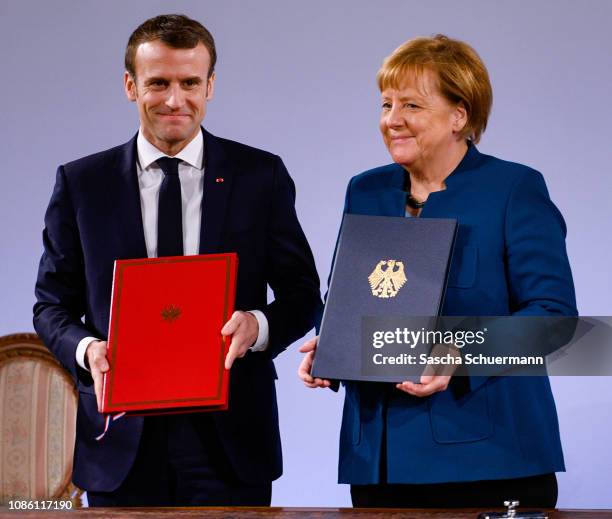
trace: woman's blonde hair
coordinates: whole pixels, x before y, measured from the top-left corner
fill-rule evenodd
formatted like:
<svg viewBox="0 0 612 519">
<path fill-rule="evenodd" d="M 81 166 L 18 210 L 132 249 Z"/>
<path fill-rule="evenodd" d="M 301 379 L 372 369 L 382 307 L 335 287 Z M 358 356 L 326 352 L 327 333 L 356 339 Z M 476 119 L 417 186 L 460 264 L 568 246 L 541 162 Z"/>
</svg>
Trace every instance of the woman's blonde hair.
<svg viewBox="0 0 612 519">
<path fill-rule="evenodd" d="M 377 75 L 378 88 L 382 91 L 387 88 L 400 88 L 406 75 L 411 73 L 419 77 L 426 71 L 433 71 L 440 92 L 450 103 L 463 105 L 466 110 L 468 120 L 460 135 L 475 143 L 479 142 L 481 135 L 485 131 L 492 104 L 492 90 L 487 70 L 482 60 L 473 48 L 464 42 L 440 34 L 430 38 L 424 37 L 412 39 L 404 43 L 385 59 Z"/>
</svg>

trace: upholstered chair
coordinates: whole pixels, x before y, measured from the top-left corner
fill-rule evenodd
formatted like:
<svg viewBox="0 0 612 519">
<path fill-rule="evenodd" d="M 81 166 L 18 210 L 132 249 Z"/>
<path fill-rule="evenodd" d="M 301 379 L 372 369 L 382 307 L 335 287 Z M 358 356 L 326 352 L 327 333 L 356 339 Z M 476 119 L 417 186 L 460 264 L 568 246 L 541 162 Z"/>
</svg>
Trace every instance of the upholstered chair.
<svg viewBox="0 0 612 519">
<path fill-rule="evenodd" d="M 35 334 L 24 333 L 0 337 L 0 504 L 4 504 L 13 499 L 41 500 L 46 499 L 71 499 L 76 507 L 80 502 L 80 491 L 71 484 L 72 461 L 74 448 L 77 395 L 70 376 L 44 346 Z"/>
</svg>

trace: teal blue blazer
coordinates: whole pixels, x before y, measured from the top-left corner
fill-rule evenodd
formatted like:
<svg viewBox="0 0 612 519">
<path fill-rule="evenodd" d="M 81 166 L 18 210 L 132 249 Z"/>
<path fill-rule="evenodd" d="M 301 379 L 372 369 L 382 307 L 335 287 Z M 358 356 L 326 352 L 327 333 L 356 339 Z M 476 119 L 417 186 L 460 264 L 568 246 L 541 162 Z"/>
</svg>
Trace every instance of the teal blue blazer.
<svg viewBox="0 0 612 519">
<path fill-rule="evenodd" d="M 548 378 L 544 377 L 454 377 L 447 390 L 425 398 L 414 397 L 399 391 L 389 384 L 347 382 L 340 439 L 339 482 L 354 484 L 398 483 L 417 484 L 472 481 L 523 477 L 565 470 L 555 406 Z M 519 315 L 577 315 L 574 287 L 565 245 L 566 227 L 562 216 L 549 197 L 542 174 L 528 167 L 482 154 L 471 144 L 463 160 L 446 180 L 446 190 L 431 193 L 420 216 L 434 218 L 456 218 L 459 223 L 457 242 L 451 265 L 443 315 L 471 315 L 494 316 Z M 367 171 L 352 178 L 347 189 L 344 214 L 401 216 L 405 214 L 405 171 L 400 165 L 392 164 Z"/>
</svg>

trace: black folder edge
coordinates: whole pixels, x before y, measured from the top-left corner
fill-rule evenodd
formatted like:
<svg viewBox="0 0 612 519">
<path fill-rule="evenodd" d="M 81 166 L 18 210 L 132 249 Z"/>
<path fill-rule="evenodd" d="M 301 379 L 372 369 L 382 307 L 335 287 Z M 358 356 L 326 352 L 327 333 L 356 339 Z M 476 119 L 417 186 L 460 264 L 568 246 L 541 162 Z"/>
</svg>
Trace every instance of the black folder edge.
<svg viewBox="0 0 612 519">
<path fill-rule="evenodd" d="M 334 279 L 337 267 L 337 263 L 336 258 L 339 250 L 340 250 L 342 242 L 344 238 L 344 229 L 347 219 L 352 219 L 350 217 L 356 215 L 345 214 L 342 220 L 338 239 L 334 253 L 332 271 L 329 280 L 324 309 L 321 320 L 321 326 L 319 330 L 319 338 L 323 335 L 324 327 L 326 320 L 326 315 L 328 311 L 327 297 L 329 294 L 334 284 Z M 311 374 L 314 372 L 316 363 L 316 350 L 315 352 L 310 372 Z M 328 379 L 335 381 L 339 379 Z"/>
</svg>

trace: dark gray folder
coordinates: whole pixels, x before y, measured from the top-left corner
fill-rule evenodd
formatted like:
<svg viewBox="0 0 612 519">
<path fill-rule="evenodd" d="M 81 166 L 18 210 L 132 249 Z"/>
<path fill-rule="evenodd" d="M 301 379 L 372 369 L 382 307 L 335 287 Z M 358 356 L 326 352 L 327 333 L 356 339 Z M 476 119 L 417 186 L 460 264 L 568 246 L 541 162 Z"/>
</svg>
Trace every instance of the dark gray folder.
<svg viewBox="0 0 612 519">
<path fill-rule="evenodd" d="M 422 322 L 425 328 L 439 314 L 442 307 L 452 252 L 457 230 L 457 221 L 453 219 L 410 218 L 352 215 L 345 215 L 340 233 L 334 265 L 320 331 L 320 338 L 311 372 L 313 376 L 335 380 L 346 380 L 392 382 L 415 379 L 415 368 L 401 365 L 371 366 L 372 355 L 382 350 L 372 350 L 372 330 L 378 328 L 384 329 L 385 318 L 425 316 L 423 321 L 411 320 L 411 325 Z"/>
</svg>

